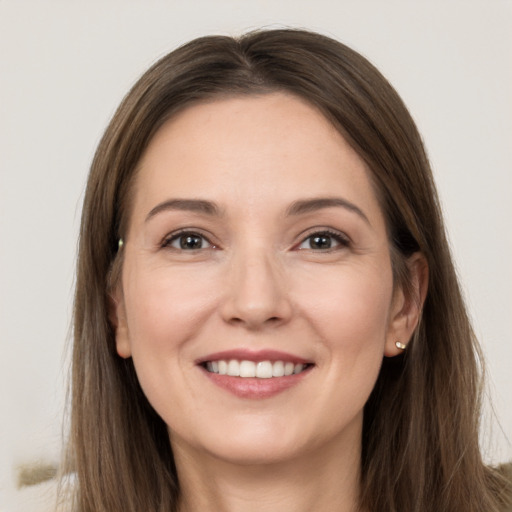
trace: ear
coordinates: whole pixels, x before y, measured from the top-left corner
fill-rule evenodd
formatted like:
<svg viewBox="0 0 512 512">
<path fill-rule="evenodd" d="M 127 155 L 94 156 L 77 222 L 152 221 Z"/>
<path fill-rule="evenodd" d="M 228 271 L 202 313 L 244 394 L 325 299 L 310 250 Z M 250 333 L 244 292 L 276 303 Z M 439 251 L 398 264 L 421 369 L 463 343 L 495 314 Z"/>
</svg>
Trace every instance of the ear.
<svg viewBox="0 0 512 512">
<path fill-rule="evenodd" d="M 126 316 L 126 312 L 123 293 L 119 284 L 113 292 L 108 296 L 108 314 L 109 320 L 114 330 L 115 334 L 116 349 L 119 356 L 123 358 L 128 358 L 132 355 Z"/>
<path fill-rule="evenodd" d="M 410 286 L 408 291 L 404 290 L 402 286 L 397 289 L 394 294 L 385 346 L 384 355 L 390 358 L 404 352 L 399 348 L 396 345 L 397 341 L 406 347 L 412 337 L 421 317 L 424 302 L 426 297 L 428 286 L 428 264 L 423 254 L 419 252 L 413 254 L 406 262 L 409 274 Z"/>
</svg>

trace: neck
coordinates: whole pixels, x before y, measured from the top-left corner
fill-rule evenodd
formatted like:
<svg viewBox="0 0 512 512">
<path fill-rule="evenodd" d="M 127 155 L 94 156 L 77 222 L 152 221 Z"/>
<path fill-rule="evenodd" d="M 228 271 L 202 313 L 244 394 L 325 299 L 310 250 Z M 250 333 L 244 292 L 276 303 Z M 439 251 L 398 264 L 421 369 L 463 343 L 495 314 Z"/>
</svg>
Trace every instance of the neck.
<svg viewBox="0 0 512 512">
<path fill-rule="evenodd" d="M 246 512 L 267 512 L 281 510 L 328 512 L 355 512 L 359 510 L 358 506 L 360 485 L 360 458 L 361 454 L 360 437 L 356 442 L 336 439 L 321 448 L 284 461 L 243 465 L 220 459 L 204 452 L 199 454 L 178 442 L 173 444 L 181 491 L 180 512 L 233 512 L 242 510 Z"/>
</svg>

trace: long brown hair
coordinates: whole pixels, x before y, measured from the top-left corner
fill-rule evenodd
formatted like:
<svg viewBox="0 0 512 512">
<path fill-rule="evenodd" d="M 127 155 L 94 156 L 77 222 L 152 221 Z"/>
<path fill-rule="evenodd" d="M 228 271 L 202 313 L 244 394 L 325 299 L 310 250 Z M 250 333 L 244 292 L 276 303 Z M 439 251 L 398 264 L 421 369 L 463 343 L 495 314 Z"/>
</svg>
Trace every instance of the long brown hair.
<svg viewBox="0 0 512 512">
<path fill-rule="evenodd" d="M 361 486 L 361 509 L 376 511 L 420 512 L 496 512 L 504 501 L 505 485 L 497 473 L 483 464 L 478 445 L 480 399 L 479 352 L 462 299 L 446 238 L 434 183 L 421 138 L 404 104 L 389 83 L 365 58 L 344 45 L 319 34 L 296 30 L 271 30 L 250 33 L 239 38 L 216 36 L 197 39 L 162 58 L 141 77 L 120 105 L 101 140 L 90 171 L 81 223 L 74 316 L 70 458 L 77 476 L 76 510 L 80 512 L 168 512 L 176 510 L 180 490 L 166 427 L 142 393 L 131 361 L 116 355 L 113 329 L 108 320 L 108 290 L 122 263 L 116 247 L 127 228 L 133 179 L 140 159 L 157 129 L 178 110 L 197 102 L 228 96 L 286 91 L 304 99 L 322 111 L 368 165 L 387 222 L 395 281 L 408 289 L 406 258 L 421 250 L 429 264 L 429 287 L 421 322 L 405 354 L 385 361 L 364 413 Z"/>
</svg>

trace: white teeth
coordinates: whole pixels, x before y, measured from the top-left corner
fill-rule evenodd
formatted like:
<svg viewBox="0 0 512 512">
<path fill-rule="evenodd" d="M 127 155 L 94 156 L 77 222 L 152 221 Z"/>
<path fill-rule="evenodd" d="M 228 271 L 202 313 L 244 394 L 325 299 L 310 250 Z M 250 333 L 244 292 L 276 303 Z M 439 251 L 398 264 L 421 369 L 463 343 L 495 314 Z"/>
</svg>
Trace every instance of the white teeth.
<svg viewBox="0 0 512 512">
<path fill-rule="evenodd" d="M 256 365 L 253 361 L 249 361 L 245 360 L 240 362 L 240 371 L 239 376 L 242 377 L 256 377 Z"/>
<path fill-rule="evenodd" d="M 226 375 L 227 373 L 227 369 L 228 365 L 226 361 L 224 360 L 219 360 L 218 363 L 218 373 L 221 375 Z"/>
<path fill-rule="evenodd" d="M 240 363 L 236 360 L 231 360 L 228 362 L 227 369 L 227 375 L 232 376 L 240 376 Z"/>
<path fill-rule="evenodd" d="M 296 374 L 301 373 L 303 371 L 304 367 L 305 366 L 301 364 L 297 364 L 294 366 L 294 370 L 293 373 Z"/>
<path fill-rule="evenodd" d="M 272 378 L 272 363 L 269 361 L 261 361 L 263 362 L 258 362 L 256 366 L 256 375 L 258 378 L 262 378 L 266 379 L 268 378 Z"/>
<path fill-rule="evenodd" d="M 272 376 L 275 377 L 280 377 L 284 376 L 284 363 L 281 361 L 277 361 L 273 363 L 272 372 Z"/>
<path fill-rule="evenodd" d="M 298 363 L 279 361 L 272 362 L 270 361 L 262 361 L 256 362 L 245 360 L 240 361 L 236 360 L 219 360 L 217 361 L 207 361 L 205 367 L 208 372 L 231 376 L 235 377 L 268 379 L 274 377 L 288 376 L 301 373 L 305 369 L 307 365 Z"/>
</svg>

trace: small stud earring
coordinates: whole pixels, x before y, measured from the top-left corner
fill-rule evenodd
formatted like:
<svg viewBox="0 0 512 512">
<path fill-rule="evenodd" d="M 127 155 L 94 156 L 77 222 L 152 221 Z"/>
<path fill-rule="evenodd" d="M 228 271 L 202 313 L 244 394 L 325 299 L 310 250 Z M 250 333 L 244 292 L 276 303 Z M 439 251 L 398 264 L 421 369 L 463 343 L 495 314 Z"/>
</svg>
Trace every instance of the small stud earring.
<svg viewBox="0 0 512 512">
<path fill-rule="evenodd" d="M 396 347 L 401 350 L 405 350 L 407 347 L 408 346 L 404 344 L 399 341 L 396 341 L 395 344 Z"/>
<path fill-rule="evenodd" d="M 118 250 L 121 250 L 122 246 L 123 248 L 124 243 L 122 238 L 120 238 L 118 242 Z"/>
</svg>

